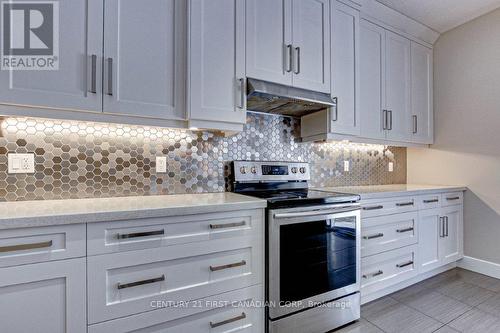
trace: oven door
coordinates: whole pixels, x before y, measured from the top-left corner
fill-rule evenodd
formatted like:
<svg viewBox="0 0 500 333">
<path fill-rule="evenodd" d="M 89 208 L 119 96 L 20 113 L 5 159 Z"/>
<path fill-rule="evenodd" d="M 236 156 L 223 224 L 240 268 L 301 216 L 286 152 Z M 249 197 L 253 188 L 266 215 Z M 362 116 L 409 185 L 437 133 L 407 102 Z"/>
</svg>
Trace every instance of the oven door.
<svg viewBox="0 0 500 333">
<path fill-rule="evenodd" d="M 333 205 L 311 208 L 270 210 L 268 218 L 268 284 L 269 318 L 273 319 L 341 297 L 359 291 L 360 287 L 360 211 L 359 204 Z"/>
</svg>

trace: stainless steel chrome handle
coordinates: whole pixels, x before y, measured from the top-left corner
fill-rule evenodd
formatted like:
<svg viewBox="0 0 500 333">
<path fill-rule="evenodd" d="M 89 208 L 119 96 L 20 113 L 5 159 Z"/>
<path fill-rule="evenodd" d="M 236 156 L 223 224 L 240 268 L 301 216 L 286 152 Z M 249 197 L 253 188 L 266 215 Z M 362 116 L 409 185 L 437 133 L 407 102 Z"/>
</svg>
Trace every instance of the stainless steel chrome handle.
<svg viewBox="0 0 500 333">
<path fill-rule="evenodd" d="M 333 114 L 332 121 L 338 121 L 338 97 L 336 97 L 332 98 L 332 99 L 335 105 L 333 108 Z"/>
<path fill-rule="evenodd" d="M 418 120 L 417 115 L 413 115 L 412 118 L 413 116 L 413 134 L 416 134 L 418 131 Z"/>
<path fill-rule="evenodd" d="M 246 318 L 246 314 L 243 312 L 242 314 L 233 318 L 228 319 L 220 322 L 215 322 L 217 323 L 210 322 L 210 327 L 213 328 L 214 328 L 227 324 L 237 321 L 242 320 Z"/>
<path fill-rule="evenodd" d="M 240 102 L 238 107 L 241 109 L 244 109 L 245 103 L 246 90 L 245 87 L 245 79 L 243 78 L 241 78 L 237 81 L 239 81 L 240 93 Z"/>
<path fill-rule="evenodd" d="M 52 240 L 49 241 L 36 243 L 34 243 L 15 245 L 4 246 L 0 247 L 0 253 L 10 252 L 26 250 L 34 249 L 47 248 L 52 246 L 53 244 Z"/>
<path fill-rule="evenodd" d="M 447 197 L 446 200 L 449 201 L 459 200 L 461 198 L 459 197 Z"/>
<path fill-rule="evenodd" d="M 123 284 L 119 283 L 117 283 L 117 289 L 124 289 L 138 286 L 148 284 L 150 284 L 163 281 L 165 280 L 165 275 L 162 275 L 161 277 L 143 280 L 138 281 L 130 283 Z"/>
<path fill-rule="evenodd" d="M 361 276 L 366 279 L 370 277 L 375 277 L 379 275 L 382 275 L 383 273 L 382 269 L 381 271 L 380 269 L 379 271 L 372 273 Z"/>
<path fill-rule="evenodd" d="M 378 205 L 376 206 L 370 206 L 362 207 L 362 209 L 367 211 L 376 210 L 382 209 L 385 207 L 382 205 Z"/>
<path fill-rule="evenodd" d="M 295 47 L 295 51 L 296 55 L 295 60 L 296 66 L 294 72 L 296 74 L 300 74 L 301 68 L 301 66 L 300 61 L 301 63 L 300 54 L 300 47 Z"/>
<path fill-rule="evenodd" d="M 369 240 L 370 239 L 374 239 L 383 237 L 384 235 L 383 233 L 380 233 L 376 234 L 367 236 L 363 236 L 363 239 Z"/>
<path fill-rule="evenodd" d="M 388 130 L 392 130 L 393 128 L 393 121 L 392 110 L 388 110 L 389 120 Z"/>
<path fill-rule="evenodd" d="M 387 110 L 382 110 L 382 128 L 383 130 L 387 130 Z"/>
<path fill-rule="evenodd" d="M 440 238 L 444 238 L 445 237 L 444 232 L 444 217 L 439 217 L 439 234 Z"/>
<path fill-rule="evenodd" d="M 112 96 L 113 96 L 113 60 L 112 58 L 108 58 L 107 61 L 107 67 L 108 65 L 107 72 L 107 95 Z"/>
<path fill-rule="evenodd" d="M 293 55 L 293 48 L 291 44 L 289 44 L 285 46 L 286 50 L 285 51 L 285 70 L 286 72 L 290 72 L 292 71 Z"/>
<path fill-rule="evenodd" d="M 406 202 L 402 203 L 396 203 L 396 206 L 400 207 L 409 206 L 413 206 L 414 204 L 414 202 Z"/>
<path fill-rule="evenodd" d="M 413 227 L 410 227 L 402 229 L 397 229 L 396 232 L 399 233 L 404 233 L 409 232 L 414 230 L 414 228 Z"/>
<path fill-rule="evenodd" d="M 449 235 L 449 217 L 447 216 L 443 217 L 445 218 L 445 237 L 448 237 Z"/>
<path fill-rule="evenodd" d="M 231 223 L 221 224 L 211 224 L 209 225 L 210 229 L 217 229 L 230 228 L 244 226 L 246 225 L 246 222 L 244 221 L 240 222 Z"/>
<path fill-rule="evenodd" d="M 97 55 L 91 55 L 91 68 L 90 87 L 89 92 L 92 93 L 96 94 L 97 92 Z"/>
<path fill-rule="evenodd" d="M 439 199 L 430 199 L 426 200 L 423 200 L 423 203 L 432 203 L 439 202 Z"/>
<path fill-rule="evenodd" d="M 407 262 L 402 264 L 397 264 L 396 267 L 401 268 L 412 265 L 414 262 L 412 261 Z"/>
<path fill-rule="evenodd" d="M 355 211 L 360 209 L 360 207 L 356 205 L 356 206 L 352 207 L 352 206 L 341 207 L 330 210 L 320 210 L 308 212 L 288 213 L 282 213 L 274 214 L 274 218 L 277 219 L 284 218 L 307 217 L 312 216 L 310 217 L 328 215 L 340 213 L 347 212 Z"/>
<path fill-rule="evenodd" d="M 118 233 L 116 236 L 117 239 L 125 239 L 138 238 L 152 236 L 160 235 L 164 235 L 164 230 L 155 230 L 157 231 L 140 232 L 134 233 L 122 234 Z"/>
<path fill-rule="evenodd" d="M 211 266 L 209 267 L 212 272 L 214 271 L 218 271 L 228 269 L 242 266 L 246 265 L 246 261 L 244 260 L 241 261 L 236 263 L 227 264 L 225 265 L 215 266 Z"/>
</svg>

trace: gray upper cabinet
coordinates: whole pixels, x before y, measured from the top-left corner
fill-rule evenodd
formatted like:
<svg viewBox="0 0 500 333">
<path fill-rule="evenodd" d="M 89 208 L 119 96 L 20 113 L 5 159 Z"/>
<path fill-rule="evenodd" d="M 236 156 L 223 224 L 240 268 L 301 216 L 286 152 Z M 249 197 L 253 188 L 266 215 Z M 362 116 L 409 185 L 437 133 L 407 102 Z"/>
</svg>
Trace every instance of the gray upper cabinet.
<svg viewBox="0 0 500 333">
<path fill-rule="evenodd" d="M 245 0 L 191 0 L 189 10 L 189 76 L 188 80 L 189 104 L 189 127 L 217 129 L 228 131 L 241 131 L 246 120 L 246 86 L 245 63 Z"/>
<path fill-rule="evenodd" d="M 329 17 L 330 13 L 329 0 L 293 0 L 292 7 L 292 25 L 293 47 L 292 59 L 293 81 L 293 86 L 310 90 L 330 93 L 330 21 Z"/>
<path fill-rule="evenodd" d="M 330 93 L 330 2 L 326 0 L 246 0 L 246 52 L 247 56 L 246 67 L 247 75 L 250 77 L 315 91 Z"/>
<path fill-rule="evenodd" d="M 70 1 L 59 1 L 59 70 L 0 70 L 0 104 L 8 104 L 100 112 L 102 108 L 101 82 L 97 79 L 101 76 L 100 66 L 103 44 L 102 40 L 103 18 L 102 0 L 74 0 Z M 95 81 L 92 80 L 92 72 L 95 68 L 94 77 Z M 96 86 L 92 87 L 94 81 Z"/>
<path fill-rule="evenodd" d="M 385 111 L 383 110 L 385 106 L 385 85 L 383 85 L 385 78 L 385 30 L 377 25 L 362 19 L 360 25 L 360 90 L 361 136 L 373 139 L 385 139 Z"/>
<path fill-rule="evenodd" d="M 332 22 L 332 66 L 331 95 L 337 99 L 337 108 L 331 109 L 331 131 L 336 133 L 350 135 L 359 135 L 360 131 L 360 120 L 358 96 L 359 90 L 359 11 L 347 6 L 335 0 L 332 4 L 331 14 Z"/>
<path fill-rule="evenodd" d="M 281 84 L 291 85 L 292 81 L 292 68 L 291 59 L 293 50 L 290 19 L 291 13 L 291 0 L 246 0 L 246 68 L 247 76 Z"/>
<path fill-rule="evenodd" d="M 386 45 L 385 64 L 386 76 L 385 83 L 386 87 L 385 91 L 386 97 L 386 119 L 387 139 L 393 141 L 407 141 L 411 137 L 410 132 L 410 80 L 410 40 L 386 30 Z"/>
<path fill-rule="evenodd" d="M 185 0 L 152 0 L 145 2 L 131 0 L 105 0 L 104 49 L 104 86 L 103 111 L 107 113 L 114 113 L 175 120 L 185 119 L 185 90 L 186 26 L 187 5 Z"/>
<path fill-rule="evenodd" d="M 433 143 L 433 54 L 432 50 L 415 42 L 411 42 L 411 95 L 412 137 L 412 141 L 418 143 L 429 144 Z"/>
</svg>

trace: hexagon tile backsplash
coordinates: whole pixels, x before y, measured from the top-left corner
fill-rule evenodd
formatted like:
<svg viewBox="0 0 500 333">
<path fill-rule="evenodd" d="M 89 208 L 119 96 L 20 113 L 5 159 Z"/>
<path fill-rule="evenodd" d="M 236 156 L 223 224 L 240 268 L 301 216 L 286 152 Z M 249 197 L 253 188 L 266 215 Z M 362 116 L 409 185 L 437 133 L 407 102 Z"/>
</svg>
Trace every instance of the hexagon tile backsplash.
<svg viewBox="0 0 500 333">
<path fill-rule="evenodd" d="M 300 143 L 297 138 L 300 128 L 300 121 L 291 118 L 249 113 L 244 131 L 232 137 L 220 137 L 208 132 L 192 132 L 184 130 L 121 125 L 39 119 L 9 118 L 1 120 L 0 147 L 0 201 L 56 199 L 207 192 L 221 192 L 225 190 L 229 172 L 229 161 L 242 159 L 261 160 L 305 161 L 311 162 L 312 186 L 364 185 L 406 183 L 406 149 L 402 148 L 348 143 Z M 7 174 L 7 153 L 35 153 L 35 174 Z M 159 174 L 155 173 L 155 156 L 167 156 L 167 173 Z M 349 172 L 343 172 L 343 160 L 349 160 L 352 168 Z M 394 172 L 388 172 L 388 162 L 394 162 Z"/>
</svg>

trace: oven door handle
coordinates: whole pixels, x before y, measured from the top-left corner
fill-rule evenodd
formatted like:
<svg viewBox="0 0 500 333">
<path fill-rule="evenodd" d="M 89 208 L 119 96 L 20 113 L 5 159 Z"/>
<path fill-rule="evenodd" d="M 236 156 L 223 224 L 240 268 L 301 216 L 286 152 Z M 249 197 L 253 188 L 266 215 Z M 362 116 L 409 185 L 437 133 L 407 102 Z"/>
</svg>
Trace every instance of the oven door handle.
<svg viewBox="0 0 500 333">
<path fill-rule="evenodd" d="M 350 212 L 360 210 L 360 206 L 344 206 L 346 207 L 341 207 L 333 209 L 327 210 L 322 210 L 305 212 L 283 213 L 278 213 L 274 214 L 274 218 L 276 219 L 291 218 L 303 217 L 322 216 L 341 213 L 348 212 Z"/>
</svg>

